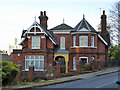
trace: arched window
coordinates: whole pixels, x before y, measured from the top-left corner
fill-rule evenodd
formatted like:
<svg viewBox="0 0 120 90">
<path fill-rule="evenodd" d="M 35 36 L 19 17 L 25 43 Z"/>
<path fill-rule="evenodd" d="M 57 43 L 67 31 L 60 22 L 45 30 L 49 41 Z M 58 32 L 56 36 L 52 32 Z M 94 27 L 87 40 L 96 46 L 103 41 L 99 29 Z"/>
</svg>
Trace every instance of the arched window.
<svg viewBox="0 0 120 90">
<path fill-rule="evenodd" d="M 65 37 L 60 37 L 60 49 L 65 49 Z"/>
</svg>

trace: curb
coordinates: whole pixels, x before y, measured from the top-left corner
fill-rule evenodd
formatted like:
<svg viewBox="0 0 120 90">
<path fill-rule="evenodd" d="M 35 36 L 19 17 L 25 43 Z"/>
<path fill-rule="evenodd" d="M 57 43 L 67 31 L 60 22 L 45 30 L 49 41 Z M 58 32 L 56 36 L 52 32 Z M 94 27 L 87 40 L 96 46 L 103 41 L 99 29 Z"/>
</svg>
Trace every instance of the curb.
<svg viewBox="0 0 120 90">
<path fill-rule="evenodd" d="M 16 89 L 19 90 L 19 89 L 31 89 L 36 87 L 44 87 L 44 86 L 55 85 L 56 84 L 66 83 L 66 82 L 76 81 L 76 80 L 82 80 L 82 79 L 92 78 L 92 77 L 96 77 L 96 76 L 102 76 L 102 75 L 110 74 L 111 73 L 117 72 L 119 69 L 118 70 L 113 70 L 114 71 L 104 72 L 104 71 L 101 71 L 101 72 L 94 72 L 94 73 L 89 73 L 89 74 L 82 74 L 81 76 L 79 75 L 78 76 L 73 76 L 73 78 L 72 77 L 68 77 L 68 79 L 63 79 L 63 80 L 61 80 L 61 81 L 58 79 L 58 81 L 55 81 L 55 82 L 48 82 L 48 83 L 43 83 L 43 84 L 36 84 L 36 85 L 27 85 L 27 87 L 26 86 L 18 87 L 17 88 L 15 87 L 2 88 L 2 90 L 5 90 L 8 89 L 8 88 L 16 90 Z M 84 76 L 86 75 L 86 77 L 82 77 L 82 75 L 84 75 Z M 89 74 L 93 74 L 89 76 Z M 101 73 L 102 73 L 102 74 Z M 88 75 L 88 76 L 87 75 Z M 79 76 L 79 77 L 78 76 Z"/>
</svg>

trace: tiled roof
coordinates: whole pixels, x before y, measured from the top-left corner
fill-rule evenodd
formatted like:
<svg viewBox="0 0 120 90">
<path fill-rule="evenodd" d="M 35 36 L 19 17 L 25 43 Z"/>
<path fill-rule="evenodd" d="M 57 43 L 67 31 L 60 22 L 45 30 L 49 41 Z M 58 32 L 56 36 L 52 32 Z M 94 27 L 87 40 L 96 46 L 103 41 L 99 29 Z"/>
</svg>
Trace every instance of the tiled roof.
<svg viewBox="0 0 120 90">
<path fill-rule="evenodd" d="M 74 27 L 75 31 L 78 31 L 83 28 L 87 29 L 89 31 L 93 32 L 97 32 L 85 19 L 84 17 L 75 27 L 75 29 Z"/>
<path fill-rule="evenodd" d="M 62 24 L 61 24 L 49 30 L 69 30 L 74 29 L 72 27 L 64 23 Z"/>
</svg>

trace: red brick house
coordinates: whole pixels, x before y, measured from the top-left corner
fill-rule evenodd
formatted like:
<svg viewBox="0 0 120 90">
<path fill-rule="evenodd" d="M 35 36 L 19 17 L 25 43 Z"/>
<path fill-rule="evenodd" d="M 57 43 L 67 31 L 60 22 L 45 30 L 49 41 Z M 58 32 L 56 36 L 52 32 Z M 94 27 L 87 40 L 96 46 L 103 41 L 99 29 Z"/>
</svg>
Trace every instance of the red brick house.
<svg viewBox="0 0 120 90">
<path fill-rule="evenodd" d="M 24 71 L 29 71 L 29 66 L 32 65 L 34 66 L 34 70 L 37 71 L 42 74 L 43 73 L 47 71 L 52 67 L 54 67 L 56 66 L 56 62 L 60 62 L 60 67 L 61 73 L 67 73 L 76 70 L 76 60 L 80 60 L 84 62 L 84 63 L 88 63 L 92 60 L 96 60 L 97 61 L 99 59 L 104 61 L 108 59 L 108 48 L 110 44 L 110 41 L 109 34 L 106 30 L 106 18 L 105 11 L 103 11 L 103 15 L 101 17 L 101 25 L 102 29 L 101 32 L 96 31 L 87 21 L 83 15 L 83 19 L 73 28 L 70 26 L 64 23 L 61 24 L 49 30 L 47 28 L 47 22 L 48 18 L 45 11 L 43 12 L 41 11 L 39 18 L 40 19 L 40 23 L 39 23 L 35 21 L 33 23 L 27 30 L 23 30 L 21 37 L 22 39 L 20 45 L 22 45 L 22 49 L 20 50 L 13 50 L 13 62 L 14 64 L 18 64 L 18 62 L 21 62 L 23 72 Z"/>
</svg>

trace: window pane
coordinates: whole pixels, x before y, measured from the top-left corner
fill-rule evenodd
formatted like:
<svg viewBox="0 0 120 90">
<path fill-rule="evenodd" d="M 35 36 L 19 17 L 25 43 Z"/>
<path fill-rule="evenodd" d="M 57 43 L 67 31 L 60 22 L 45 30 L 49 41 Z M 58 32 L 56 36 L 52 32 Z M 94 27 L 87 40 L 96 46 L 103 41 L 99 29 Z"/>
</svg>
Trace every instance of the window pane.
<svg viewBox="0 0 120 90">
<path fill-rule="evenodd" d="M 44 69 L 44 60 L 40 60 L 40 69 Z"/>
<path fill-rule="evenodd" d="M 32 39 L 32 48 L 35 49 L 39 49 L 40 47 L 40 36 L 33 36 Z"/>
<path fill-rule="evenodd" d="M 39 61 L 37 59 L 35 62 L 35 69 L 39 69 Z"/>
<path fill-rule="evenodd" d="M 73 46 L 76 46 L 76 36 L 74 36 L 73 39 Z"/>
<path fill-rule="evenodd" d="M 26 56 L 26 59 L 30 59 L 30 56 Z"/>
<path fill-rule="evenodd" d="M 73 70 L 76 70 L 76 57 L 73 57 Z"/>
<path fill-rule="evenodd" d="M 35 59 L 39 59 L 39 56 L 35 56 Z"/>
<path fill-rule="evenodd" d="M 95 47 L 94 46 L 94 36 L 91 36 L 91 46 Z"/>
<path fill-rule="evenodd" d="M 40 59 L 44 59 L 44 56 L 40 56 Z"/>
<path fill-rule="evenodd" d="M 34 56 L 32 54 L 31 59 L 34 59 Z"/>
<path fill-rule="evenodd" d="M 65 37 L 60 37 L 60 49 L 65 49 Z"/>
<path fill-rule="evenodd" d="M 29 69 L 29 61 L 26 61 L 26 69 Z"/>
<path fill-rule="evenodd" d="M 80 36 L 80 46 L 88 46 L 88 36 Z"/>
</svg>

